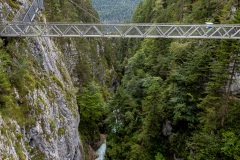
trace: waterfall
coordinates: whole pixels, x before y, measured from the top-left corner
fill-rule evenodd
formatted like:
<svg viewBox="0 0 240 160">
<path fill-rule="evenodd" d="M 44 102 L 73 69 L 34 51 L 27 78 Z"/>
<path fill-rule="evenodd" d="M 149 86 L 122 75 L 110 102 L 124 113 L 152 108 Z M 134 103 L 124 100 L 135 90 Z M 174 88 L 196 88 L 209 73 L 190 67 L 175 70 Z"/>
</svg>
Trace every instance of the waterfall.
<svg viewBox="0 0 240 160">
<path fill-rule="evenodd" d="M 105 158 L 104 157 L 106 150 L 106 139 L 103 144 L 101 146 L 96 152 L 99 156 L 97 159 L 94 160 L 104 160 Z"/>
</svg>

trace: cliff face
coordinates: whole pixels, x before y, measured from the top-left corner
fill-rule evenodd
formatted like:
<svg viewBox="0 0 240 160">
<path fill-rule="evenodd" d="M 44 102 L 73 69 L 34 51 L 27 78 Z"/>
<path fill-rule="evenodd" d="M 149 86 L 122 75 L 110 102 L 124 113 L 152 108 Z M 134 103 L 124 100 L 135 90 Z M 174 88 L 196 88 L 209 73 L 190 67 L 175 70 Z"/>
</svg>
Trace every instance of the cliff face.
<svg viewBox="0 0 240 160">
<path fill-rule="evenodd" d="M 8 96 L 9 100 L 0 100 L 0 159 L 12 159 L 16 160 L 21 159 L 84 159 L 84 154 L 82 145 L 78 131 L 78 127 L 80 119 L 75 94 L 77 91 L 73 85 L 71 77 L 66 65 L 65 58 L 54 42 L 49 38 L 32 38 L 22 39 L 12 38 L 10 39 L 1 39 L 0 52 L 0 65 L 3 69 L 2 74 L 6 77 L 6 81 L 9 85 L 8 93 L 2 93 L 2 87 L 0 83 L 0 96 Z M 10 15 L 16 13 L 16 10 L 6 2 L 0 1 L 0 6 L 4 10 L 9 10 Z M 27 1 L 22 0 L 15 3 L 18 7 L 26 7 L 22 4 L 28 4 Z M 5 14 L 2 14 L 2 20 L 6 19 Z M 4 64 L 6 59 L 8 62 Z M 2 58 L 4 56 L 8 58 Z"/>
</svg>

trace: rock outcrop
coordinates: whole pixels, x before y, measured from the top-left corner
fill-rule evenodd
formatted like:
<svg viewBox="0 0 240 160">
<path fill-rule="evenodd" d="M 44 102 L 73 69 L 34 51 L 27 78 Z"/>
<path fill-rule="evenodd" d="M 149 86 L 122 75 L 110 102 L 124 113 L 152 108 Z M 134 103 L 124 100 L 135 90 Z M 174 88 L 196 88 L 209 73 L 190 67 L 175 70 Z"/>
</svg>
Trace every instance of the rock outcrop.
<svg viewBox="0 0 240 160">
<path fill-rule="evenodd" d="M 15 52 L 11 58 L 13 65 L 18 65 L 20 62 L 20 57 L 27 61 L 30 75 L 29 81 L 24 86 L 28 91 L 23 93 L 19 88 L 12 85 L 12 93 L 15 105 L 22 111 L 23 106 L 27 106 L 28 110 L 24 114 L 27 121 L 23 122 L 12 117 L 6 116 L 0 112 L 0 159 L 12 159 L 16 160 L 21 159 L 43 159 L 66 160 L 70 159 L 79 160 L 84 159 L 84 153 L 83 148 L 78 131 L 78 127 L 80 120 L 75 94 L 76 90 L 74 86 L 62 54 L 53 41 L 49 38 L 26 38 L 28 39 L 13 40 L 12 44 Z M 13 14 L 17 12 L 6 3 L 0 1 L 0 8 L 8 7 L 8 10 Z M 25 0 L 19 0 L 19 5 L 23 7 L 29 2 Z M 6 19 L 6 15 L 0 12 L 2 21 Z M 10 68 L 9 71 L 14 73 L 14 69 Z"/>
</svg>

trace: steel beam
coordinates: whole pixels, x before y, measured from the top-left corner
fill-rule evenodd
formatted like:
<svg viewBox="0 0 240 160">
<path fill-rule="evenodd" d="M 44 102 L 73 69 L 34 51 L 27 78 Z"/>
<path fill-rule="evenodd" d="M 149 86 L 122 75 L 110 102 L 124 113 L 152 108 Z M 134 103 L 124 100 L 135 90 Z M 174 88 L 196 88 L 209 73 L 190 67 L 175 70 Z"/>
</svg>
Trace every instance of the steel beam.
<svg viewBox="0 0 240 160">
<path fill-rule="evenodd" d="M 7 22 L 3 23 L 0 23 L 0 37 L 64 37 L 105 37 L 109 38 L 113 37 L 132 38 L 193 38 L 216 39 L 240 39 L 240 25 L 236 24 L 226 25 L 228 24 L 214 24 L 210 27 L 204 24 L 182 25 L 184 24 L 95 24 L 73 23 L 35 23 L 13 22 Z"/>
</svg>

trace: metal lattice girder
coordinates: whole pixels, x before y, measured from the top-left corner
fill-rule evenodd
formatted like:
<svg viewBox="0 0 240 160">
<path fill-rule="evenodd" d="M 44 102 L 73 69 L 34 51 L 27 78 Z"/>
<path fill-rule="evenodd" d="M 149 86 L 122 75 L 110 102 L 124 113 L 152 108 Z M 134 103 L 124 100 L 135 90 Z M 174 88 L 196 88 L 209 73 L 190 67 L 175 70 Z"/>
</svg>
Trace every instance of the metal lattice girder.
<svg viewBox="0 0 240 160">
<path fill-rule="evenodd" d="M 32 1 L 31 5 L 27 9 L 24 7 L 19 10 L 15 16 L 13 20 L 14 21 L 30 22 L 34 19 L 35 16 L 38 11 L 44 8 L 43 4 L 43 0 L 30 0 Z"/>
<path fill-rule="evenodd" d="M 13 22 L 7 23 L 0 23 L 0 37 L 35 37 L 39 36 L 46 37 L 110 37 L 143 38 L 191 38 L 224 39 L 240 39 L 240 25 L 230 24 L 232 25 L 216 25 L 214 24 L 210 26 L 204 25 L 190 25 L 158 24 L 94 24 L 72 23 L 35 23 Z"/>
<path fill-rule="evenodd" d="M 22 22 L 31 22 L 34 18 L 39 9 L 43 9 L 44 8 L 43 4 L 43 0 L 33 0 L 32 4 L 27 11 L 24 16 L 22 20 Z"/>
</svg>

